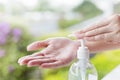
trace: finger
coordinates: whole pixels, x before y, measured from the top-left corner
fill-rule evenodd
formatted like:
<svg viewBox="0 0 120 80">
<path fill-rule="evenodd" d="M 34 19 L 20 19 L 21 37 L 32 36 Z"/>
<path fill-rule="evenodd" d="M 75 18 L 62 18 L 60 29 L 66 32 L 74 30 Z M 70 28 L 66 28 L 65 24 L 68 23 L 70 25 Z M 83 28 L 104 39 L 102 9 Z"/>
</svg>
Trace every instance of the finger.
<svg viewBox="0 0 120 80">
<path fill-rule="evenodd" d="M 22 60 L 25 58 L 29 57 L 31 55 L 27 55 L 27 56 L 22 57 L 18 59 L 18 63 L 21 63 L 21 59 Z"/>
<path fill-rule="evenodd" d="M 112 16 L 106 19 L 104 19 L 100 21 L 95 24 L 93 24 L 85 28 L 75 32 L 73 33 L 79 34 L 89 31 L 93 30 L 100 27 L 105 26 L 111 23 L 113 20 L 118 19 L 119 14 L 118 16 L 118 14 L 113 14 Z"/>
<path fill-rule="evenodd" d="M 31 56 L 26 56 L 28 57 L 24 57 L 19 60 L 19 64 L 22 65 L 24 65 L 28 63 L 29 61 L 37 59 L 40 59 L 51 58 L 47 56 L 39 56 L 35 57 Z"/>
<path fill-rule="evenodd" d="M 113 19 L 115 16 L 113 14 L 112 16 L 106 19 L 102 20 L 99 22 L 91 25 L 82 30 L 82 32 L 85 32 L 93 30 L 97 28 L 106 26 L 106 25 L 110 24 L 110 23 Z"/>
<path fill-rule="evenodd" d="M 103 37 L 102 35 L 98 35 L 98 36 L 86 37 L 85 36 L 85 40 L 90 41 L 97 41 L 104 38 Z"/>
<path fill-rule="evenodd" d="M 27 46 L 27 50 L 29 51 L 38 50 L 41 48 L 47 47 L 49 44 L 49 40 L 44 40 L 46 41 L 38 41 L 34 42 Z"/>
<path fill-rule="evenodd" d="M 102 27 L 89 31 L 85 33 L 85 37 L 88 37 L 98 35 L 110 32 L 109 28 L 107 26 L 103 26 L 105 27 Z"/>
<path fill-rule="evenodd" d="M 24 65 L 28 63 L 30 60 L 37 59 L 37 56 L 36 58 L 34 57 L 27 56 L 25 57 L 20 58 L 18 62 L 20 65 Z M 40 58 L 40 57 L 39 56 L 39 58 Z"/>
<path fill-rule="evenodd" d="M 52 63 L 56 61 L 57 60 L 53 58 L 50 58 L 46 59 L 37 59 L 29 61 L 27 65 L 29 67 L 35 66 L 39 66 L 43 63 Z"/>
<path fill-rule="evenodd" d="M 61 67 L 65 65 L 65 63 L 60 61 L 56 61 L 56 62 L 49 63 L 45 63 L 41 64 L 41 66 L 39 67 L 46 68 L 57 68 Z"/>
<path fill-rule="evenodd" d="M 50 55 L 46 55 L 45 53 L 38 52 L 31 55 L 35 57 L 36 56 L 42 56 L 47 57 L 51 57 L 56 56 L 54 54 L 56 53 L 49 54 L 51 53 L 47 53 Z"/>
<path fill-rule="evenodd" d="M 73 34 L 79 34 L 84 33 L 84 30 L 83 29 L 73 32 Z"/>
<path fill-rule="evenodd" d="M 113 34 L 109 33 L 104 33 L 106 34 L 102 34 L 90 37 L 85 37 L 86 40 L 91 41 L 98 41 L 101 40 L 99 41 L 103 40 L 104 41 L 111 40 L 112 37 L 110 36 Z"/>
<path fill-rule="evenodd" d="M 41 51 L 41 52 L 43 55 L 47 55 L 53 53 L 51 54 L 55 53 L 55 49 L 53 45 L 49 45 L 48 47 Z"/>
<path fill-rule="evenodd" d="M 45 56 L 44 53 L 39 52 L 35 52 L 37 53 L 32 54 L 32 56 Z"/>
<path fill-rule="evenodd" d="M 91 25 L 88 27 L 84 29 L 74 32 L 75 36 L 79 39 L 81 39 L 85 36 L 85 32 L 93 31 L 94 30 L 98 30 L 96 29 L 100 30 L 97 28 L 101 28 L 107 25 L 111 22 L 112 19 L 109 19 L 105 21 L 101 21 L 95 24 Z M 95 32 L 96 34 L 96 31 L 92 32 L 94 33 Z M 87 34 L 88 36 L 88 33 Z M 89 33 L 89 35 L 90 35 L 90 34 Z"/>
<path fill-rule="evenodd" d="M 75 36 L 77 39 L 81 39 L 84 38 L 85 34 L 86 33 L 80 33 L 82 34 L 76 33 L 75 32 Z"/>
<path fill-rule="evenodd" d="M 81 38 L 93 36 L 106 33 L 110 32 L 109 28 L 106 26 L 102 27 L 86 32 L 87 33 L 75 34 L 75 36 L 79 39 L 83 39 Z"/>
<path fill-rule="evenodd" d="M 113 22 L 112 20 L 111 24 L 115 24 L 118 23 L 116 24 L 120 23 L 120 15 L 119 14 L 115 14 L 113 17 Z"/>
</svg>

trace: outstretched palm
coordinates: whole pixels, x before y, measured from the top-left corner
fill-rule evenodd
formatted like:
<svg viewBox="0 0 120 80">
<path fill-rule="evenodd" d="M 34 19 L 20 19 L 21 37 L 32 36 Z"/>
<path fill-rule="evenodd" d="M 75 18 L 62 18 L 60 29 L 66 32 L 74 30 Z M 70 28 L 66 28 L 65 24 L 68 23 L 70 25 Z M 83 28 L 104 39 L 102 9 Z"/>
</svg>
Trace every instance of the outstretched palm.
<svg viewBox="0 0 120 80">
<path fill-rule="evenodd" d="M 58 38 L 53 38 L 43 41 L 38 41 L 33 43 L 29 45 L 27 49 L 29 50 L 27 51 L 37 50 L 41 48 L 45 48 L 45 49 L 39 52 L 35 53 L 31 55 L 20 58 L 18 62 L 22 65 L 27 65 L 31 67 L 32 66 L 38 66 L 44 68 L 56 68 L 60 67 L 65 66 L 71 63 L 72 61 L 76 56 L 76 52 L 78 47 L 79 47 L 79 43 L 76 41 L 71 40 L 67 38 L 60 37 Z"/>
</svg>

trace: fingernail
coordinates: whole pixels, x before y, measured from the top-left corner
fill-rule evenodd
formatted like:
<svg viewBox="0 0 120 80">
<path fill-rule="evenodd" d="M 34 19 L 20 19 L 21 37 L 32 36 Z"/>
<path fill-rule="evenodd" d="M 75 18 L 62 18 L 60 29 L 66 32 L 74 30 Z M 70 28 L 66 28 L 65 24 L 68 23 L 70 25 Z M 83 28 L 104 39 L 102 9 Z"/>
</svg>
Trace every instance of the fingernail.
<svg viewBox="0 0 120 80">
<path fill-rule="evenodd" d="M 27 46 L 27 51 L 32 51 L 32 50 L 31 46 Z"/>
<path fill-rule="evenodd" d="M 18 63 L 20 63 L 20 59 L 19 58 Z"/>
<path fill-rule="evenodd" d="M 18 63 L 20 63 L 22 59 L 22 57 L 18 59 Z"/>
</svg>

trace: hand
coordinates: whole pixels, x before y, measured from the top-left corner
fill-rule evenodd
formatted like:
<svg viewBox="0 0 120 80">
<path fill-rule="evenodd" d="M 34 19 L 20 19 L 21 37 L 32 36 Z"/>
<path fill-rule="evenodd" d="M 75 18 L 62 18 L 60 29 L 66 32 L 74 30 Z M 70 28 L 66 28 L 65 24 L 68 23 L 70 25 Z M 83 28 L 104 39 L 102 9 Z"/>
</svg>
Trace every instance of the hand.
<svg viewBox="0 0 120 80">
<path fill-rule="evenodd" d="M 59 37 L 61 38 L 53 38 L 43 41 L 38 41 L 31 44 L 27 47 L 27 50 L 30 51 L 37 50 L 42 48 L 46 48 L 45 49 L 39 52 L 35 53 L 31 55 L 26 56 L 19 59 L 18 62 L 21 65 L 27 65 L 29 67 L 36 66 L 44 68 L 56 68 L 60 67 L 65 66 L 71 63 L 74 58 L 76 57 L 76 53 L 77 49 L 78 48 L 80 43 L 79 43 L 76 41 L 71 40 L 67 38 L 63 38 Z"/>
<path fill-rule="evenodd" d="M 108 19 L 104 19 L 104 20 L 96 24 L 91 25 L 90 27 L 79 31 L 75 32 L 75 36 L 79 39 L 84 38 L 88 41 L 104 41 L 108 43 L 115 44 L 113 43 L 118 44 L 120 41 L 120 15 L 114 15 L 112 16 Z"/>
</svg>

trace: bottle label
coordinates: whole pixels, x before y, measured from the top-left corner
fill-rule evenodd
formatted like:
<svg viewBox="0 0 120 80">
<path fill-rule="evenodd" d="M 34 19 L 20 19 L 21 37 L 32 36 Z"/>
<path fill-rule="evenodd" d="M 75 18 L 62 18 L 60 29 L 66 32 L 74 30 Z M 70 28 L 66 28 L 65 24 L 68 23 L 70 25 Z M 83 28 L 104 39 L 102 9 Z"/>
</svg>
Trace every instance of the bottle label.
<svg viewBox="0 0 120 80">
<path fill-rule="evenodd" d="M 89 80 L 97 80 L 97 76 L 89 74 L 88 79 Z"/>
</svg>

